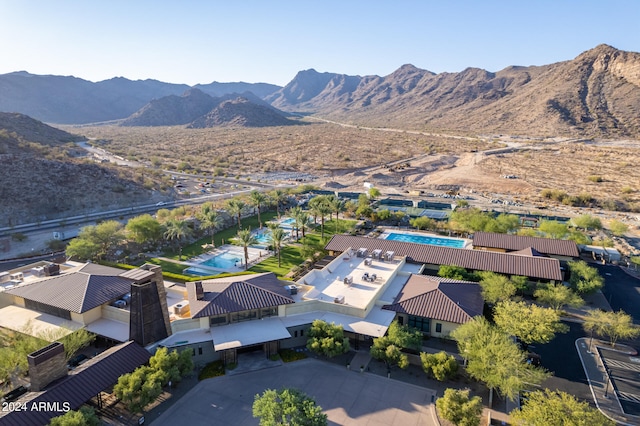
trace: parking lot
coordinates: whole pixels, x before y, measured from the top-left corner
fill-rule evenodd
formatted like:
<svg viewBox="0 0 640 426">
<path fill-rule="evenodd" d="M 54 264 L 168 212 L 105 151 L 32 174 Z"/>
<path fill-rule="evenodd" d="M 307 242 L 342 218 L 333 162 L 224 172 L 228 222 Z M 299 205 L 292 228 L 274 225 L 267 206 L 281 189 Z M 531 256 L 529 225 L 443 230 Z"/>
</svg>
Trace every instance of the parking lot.
<svg viewBox="0 0 640 426">
<path fill-rule="evenodd" d="M 614 389 L 625 413 L 640 416 L 640 382 L 638 378 L 640 374 L 640 358 L 637 356 L 631 356 L 622 353 L 601 348 L 600 351 L 603 361 L 609 371 L 609 376 L 611 379 L 611 385 Z M 612 388 L 607 390 L 611 392 Z"/>
</svg>

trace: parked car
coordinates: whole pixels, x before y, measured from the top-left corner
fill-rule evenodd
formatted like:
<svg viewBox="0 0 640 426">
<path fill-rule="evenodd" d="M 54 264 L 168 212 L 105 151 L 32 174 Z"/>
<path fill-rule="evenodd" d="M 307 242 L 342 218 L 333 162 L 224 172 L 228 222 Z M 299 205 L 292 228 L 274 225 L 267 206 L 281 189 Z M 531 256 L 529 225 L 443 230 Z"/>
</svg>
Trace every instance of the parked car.
<svg viewBox="0 0 640 426">
<path fill-rule="evenodd" d="M 78 354 L 71 358 L 68 363 L 68 369 L 72 369 L 76 367 L 82 363 L 84 361 L 88 359 L 88 357 L 84 354 Z"/>
</svg>

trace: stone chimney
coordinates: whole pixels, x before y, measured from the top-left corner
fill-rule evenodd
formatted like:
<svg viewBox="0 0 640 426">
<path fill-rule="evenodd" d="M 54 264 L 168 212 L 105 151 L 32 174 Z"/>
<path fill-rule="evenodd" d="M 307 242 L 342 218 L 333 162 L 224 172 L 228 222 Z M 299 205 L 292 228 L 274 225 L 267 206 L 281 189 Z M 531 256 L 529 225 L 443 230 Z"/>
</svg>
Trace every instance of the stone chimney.
<svg viewBox="0 0 640 426">
<path fill-rule="evenodd" d="M 121 276 L 125 276 L 135 280 L 131 285 L 130 322 L 130 329 L 129 338 L 142 346 L 154 343 L 167 337 L 172 334 L 161 267 L 156 265 L 146 264 L 136 270 L 129 271 Z"/>
<path fill-rule="evenodd" d="M 196 299 L 199 300 L 203 300 L 204 298 L 204 292 L 202 284 L 202 281 L 196 281 L 195 283 L 195 287 Z"/>
<path fill-rule="evenodd" d="M 49 345 L 42 348 L 28 355 L 27 356 L 29 368 L 29 374 L 31 382 L 31 391 L 41 391 L 50 383 L 67 375 L 67 367 L 63 343 L 54 342 Z"/>
</svg>

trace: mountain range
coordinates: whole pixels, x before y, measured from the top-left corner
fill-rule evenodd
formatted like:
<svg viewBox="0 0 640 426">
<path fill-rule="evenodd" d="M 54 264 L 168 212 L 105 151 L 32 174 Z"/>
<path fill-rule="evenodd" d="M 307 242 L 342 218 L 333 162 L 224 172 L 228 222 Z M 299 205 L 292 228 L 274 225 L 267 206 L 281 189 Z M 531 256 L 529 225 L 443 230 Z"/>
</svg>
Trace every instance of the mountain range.
<svg viewBox="0 0 640 426">
<path fill-rule="evenodd" d="M 234 101 L 224 106 L 228 111 L 233 104 L 253 109 L 251 113 L 263 125 L 282 115 L 271 109 L 255 108 L 261 98 L 273 107 L 283 111 L 317 115 L 324 118 L 355 124 L 423 130 L 487 133 L 506 133 L 544 136 L 557 135 L 575 135 L 595 137 L 640 137 L 640 53 L 622 51 L 607 45 L 600 45 L 570 60 L 542 66 L 511 66 L 495 73 L 471 67 L 456 73 L 435 73 L 406 64 L 388 76 L 354 76 L 310 70 L 301 71 L 284 87 L 264 84 L 232 83 L 215 83 L 197 86 L 202 94 L 196 94 L 187 86 L 164 83 L 152 80 L 134 81 L 119 78 L 93 83 L 72 77 L 36 76 L 22 72 L 0 75 L 0 110 L 22 112 L 43 121 L 62 123 L 83 123 L 121 119 L 125 125 L 186 125 L 208 114 L 222 102 Z M 218 110 L 210 120 L 202 119 L 197 123 L 251 125 L 247 117 L 232 119 Z M 202 93 L 214 98 L 212 103 Z M 238 101 L 239 94 L 248 101 Z"/>
</svg>

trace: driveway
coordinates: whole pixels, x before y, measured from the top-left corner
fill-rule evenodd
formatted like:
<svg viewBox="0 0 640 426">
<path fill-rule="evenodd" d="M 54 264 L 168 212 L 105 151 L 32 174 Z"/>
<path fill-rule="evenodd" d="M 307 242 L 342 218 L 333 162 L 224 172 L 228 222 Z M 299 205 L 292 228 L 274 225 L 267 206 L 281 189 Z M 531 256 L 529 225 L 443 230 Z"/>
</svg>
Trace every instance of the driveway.
<svg viewBox="0 0 640 426">
<path fill-rule="evenodd" d="M 621 309 L 632 316 L 634 319 L 634 323 L 640 325 L 640 281 L 626 273 L 619 266 L 610 265 L 592 264 L 589 266 L 595 266 L 605 281 L 605 285 L 602 291 L 613 310 L 617 311 Z"/>
<path fill-rule="evenodd" d="M 161 426 L 212 424 L 219 425 L 258 425 L 258 419 L 252 417 L 252 405 L 255 396 L 267 389 L 296 388 L 311 396 L 328 416 L 329 425 L 384 425 L 388 426 L 437 425 L 434 406 L 431 402 L 434 391 L 367 373 L 346 370 L 344 367 L 312 359 L 306 359 L 280 366 L 231 376 L 223 376 L 202 381 L 151 424 Z"/>
</svg>

